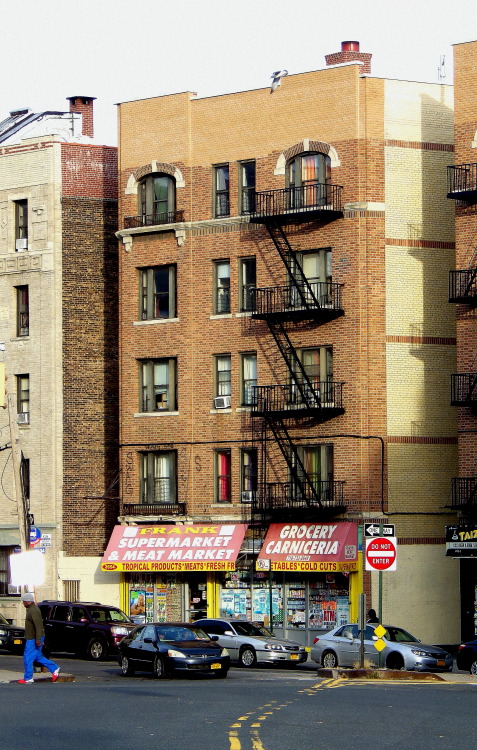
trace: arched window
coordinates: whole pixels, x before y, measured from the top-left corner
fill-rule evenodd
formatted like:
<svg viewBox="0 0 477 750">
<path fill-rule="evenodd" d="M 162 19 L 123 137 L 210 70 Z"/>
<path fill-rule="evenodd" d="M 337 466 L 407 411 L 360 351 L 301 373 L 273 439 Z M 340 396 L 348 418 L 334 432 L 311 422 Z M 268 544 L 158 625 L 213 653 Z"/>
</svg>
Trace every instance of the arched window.
<svg viewBox="0 0 477 750">
<path fill-rule="evenodd" d="M 138 209 L 142 219 L 143 226 L 174 222 L 175 220 L 175 181 L 171 176 L 164 174 L 150 174 L 141 181 L 138 186 Z"/>
<path fill-rule="evenodd" d="M 288 162 L 286 175 L 287 185 L 290 190 L 290 197 L 293 206 L 319 206 L 328 202 L 328 191 L 326 186 L 330 183 L 331 173 L 331 162 L 330 157 L 322 153 L 302 153 Z"/>
</svg>

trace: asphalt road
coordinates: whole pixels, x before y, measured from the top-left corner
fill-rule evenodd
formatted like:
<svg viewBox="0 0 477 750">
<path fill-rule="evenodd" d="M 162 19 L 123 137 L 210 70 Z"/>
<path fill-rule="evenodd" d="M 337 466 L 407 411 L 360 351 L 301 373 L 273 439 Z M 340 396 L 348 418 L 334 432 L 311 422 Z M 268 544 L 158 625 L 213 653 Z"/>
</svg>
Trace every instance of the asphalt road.
<svg viewBox="0 0 477 750">
<path fill-rule="evenodd" d="M 29 746 L 39 750 L 97 750 L 117 750 L 133 746 L 162 750 L 183 750 L 191 748 L 214 750 L 287 750 L 340 747 L 356 750 L 405 750 L 416 746 L 423 750 L 475 749 L 477 684 L 443 683 L 397 683 L 318 679 L 314 669 L 286 670 L 271 668 L 249 670 L 232 667 L 226 681 L 204 676 L 159 681 L 152 676 L 138 674 L 128 678 L 122 677 L 114 661 L 95 664 L 81 660 L 56 658 L 63 670 L 76 673 L 76 682 L 53 684 L 49 682 L 25 686 L 13 684 L 0 684 L 0 750 L 17 750 Z M 0 669 L 22 668 L 20 658 L 1 655 Z"/>
</svg>

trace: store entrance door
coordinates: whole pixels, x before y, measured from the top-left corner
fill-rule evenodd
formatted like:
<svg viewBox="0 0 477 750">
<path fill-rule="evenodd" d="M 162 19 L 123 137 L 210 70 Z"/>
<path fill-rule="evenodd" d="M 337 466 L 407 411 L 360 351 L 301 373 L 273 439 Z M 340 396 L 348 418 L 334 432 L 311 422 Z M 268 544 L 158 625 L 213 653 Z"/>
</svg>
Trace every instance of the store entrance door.
<svg viewBox="0 0 477 750">
<path fill-rule="evenodd" d="M 186 619 L 190 621 L 194 621 L 201 618 L 207 617 L 207 573 L 189 573 L 187 577 L 188 601 L 188 610 L 187 607 L 187 598 L 186 601 Z"/>
</svg>

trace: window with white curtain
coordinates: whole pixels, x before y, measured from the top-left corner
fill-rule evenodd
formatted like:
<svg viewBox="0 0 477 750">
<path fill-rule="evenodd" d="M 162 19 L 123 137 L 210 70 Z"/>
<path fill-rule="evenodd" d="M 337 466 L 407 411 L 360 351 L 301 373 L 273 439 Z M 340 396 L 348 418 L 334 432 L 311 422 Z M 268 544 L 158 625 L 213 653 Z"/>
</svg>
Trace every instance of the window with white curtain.
<svg viewBox="0 0 477 750">
<path fill-rule="evenodd" d="M 247 406 L 252 405 L 254 400 L 254 388 L 257 384 L 257 356 L 255 352 L 249 352 L 240 354 L 241 364 L 241 401 L 242 405 Z"/>
<path fill-rule="evenodd" d="M 215 360 L 216 371 L 215 374 L 215 396 L 231 396 L 231 357 L 228 353 L 223 355 L 216 355 Z"/>
<path fill-rule="evenodd" d="M 230 313 L 230 261 L 227 260 L 214 261 L 214 281 L 215 285 L 214 296 L 214 313 L 219 314 Z"/>
<path fill-rule="evenodd" d="M 177 456 L 175 451 L 161 451 L 157 452 L 149 452 L 141 454 L 141 504 L 168 504 L 177 502 L 176 491 L 176 470 Z"/>
</svg>

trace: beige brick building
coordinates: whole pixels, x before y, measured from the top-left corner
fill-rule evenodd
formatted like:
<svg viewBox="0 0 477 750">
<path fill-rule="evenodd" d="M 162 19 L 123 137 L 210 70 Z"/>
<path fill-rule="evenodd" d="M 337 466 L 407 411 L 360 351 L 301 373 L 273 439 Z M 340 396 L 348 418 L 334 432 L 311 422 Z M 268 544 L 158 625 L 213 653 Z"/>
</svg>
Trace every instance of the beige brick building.
<svg viewBox="0 0 477 750">
<path fill-rule="evenodd" d="M 118 509 L 104 497 L 117 495 L 117 307 L 117 251 L 114 233 L 117 226 L 117 149 L 93 143 L 93 99 L 86 97 L 71 97 L 69 112 L 14 111 L 0 126 L 0 338 L 8 392 L 12 399 L 12 430 L 7 410 L 1 411 L 1 443 L 8 448 L 0 453 L 0 612 L 11 619 L 24 618 L 18 591 L 10 586 L 9 557 L 19 547 L 22 516 L 16 505 L 11 445 L 14 440 L 22 457 L 23 503 L 41 532 L 46 572 L 45 582 L 37 590 L 38 598 L 80 596 L 88 599 L 106 594 L 98 564 Z"/>
<path fill-rule="evenodd" d="M 454 643 L 460 638 L 458 569 L 445 554 L 444 526 L 457 518 L 449 503 L 449 484 L 457 469 L 457 418 L 447 399 L 449 376 L 455 366 L 455 311 L 447 302 L 448 271 L 454 264 L 453 208 L 445 198 L 445 169 L 453 154 L 453 90 L 445 85 L 378 79 L 370 73 L 371 57 L 354 42 L 328 57 L 325 69 L 282 77 L 281 86 L 201 99 L 190 92 L 119 104 L 120 369 L 121 523 L 140 527 L 124 533 L 124 548 L 131 534 L 151 535 L 149 547 L 162 549 L 160 536 L 199 525 L 220 528 L 244 524 L 249 528 L 233 571 L 199 563 L 167 565 L 164 552 L 142 553 L 131 543 L 127 558 L 111 544 L 102 568 L 119 587 L 124 609 L 143 592 L 148 600 L 147 618 L 229 614 L 269 621 L 272 600 L 275 631 L 310 644 L 315 630 L 357 617 L 359 592 L 366 591 L 369 606 L 378 607 L 378 572 L 364 572 L 361 533 L 364 523 L 394 525 L 398 546 L 397 569 L 382 574 L 383 617 L 434 643 Z M 333 553 L 313 552 L 272 559 L 266 533 L 333 533 L 330 524 L 343 533 Z M 341 547 L 347 529 L 353 541 Z"/>
</svg>

